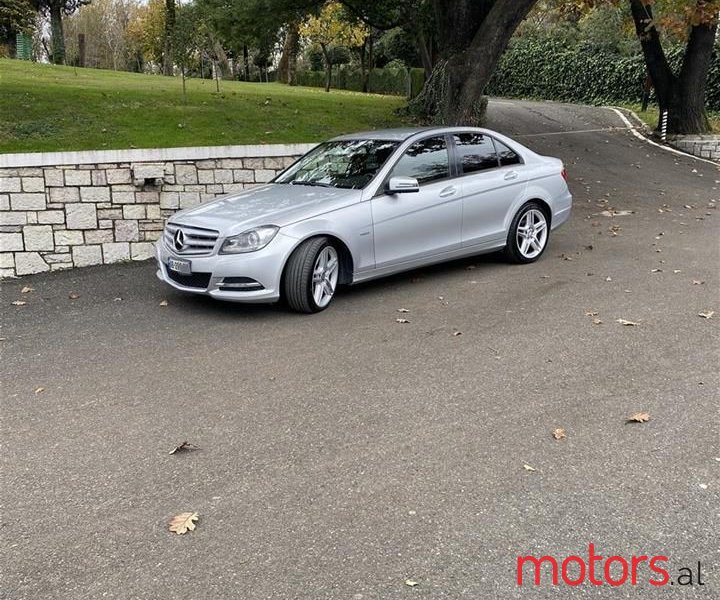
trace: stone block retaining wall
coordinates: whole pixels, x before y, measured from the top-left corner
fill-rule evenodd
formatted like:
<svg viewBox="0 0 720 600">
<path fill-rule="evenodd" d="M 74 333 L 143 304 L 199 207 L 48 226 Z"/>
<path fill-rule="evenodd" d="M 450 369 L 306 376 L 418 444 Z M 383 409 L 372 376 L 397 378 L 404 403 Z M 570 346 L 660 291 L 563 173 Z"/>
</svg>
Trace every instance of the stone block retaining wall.
<svg viewBox="0 0 720 600">
<path fill-rule="evenodd" d="M 236 192 L 268 181 L 313 146 L 303 144 L 281 145 L 25 154 L 0 154 L 0 277 L 5 277 L 132 260 L 143 260 L 154 256 L 153 244 L 160 236 L 165 222 L 176 210 L 195 206 L 219 196 Z"/>
<path fill-rule="evenodd" d="M 720 136 L 714 135 L 704 135 L 700 136 L 676 136 L 668 140 L 672 145 L 681 150 L 699 157 L 716 161 L 720 161 Z"/>
</svg>

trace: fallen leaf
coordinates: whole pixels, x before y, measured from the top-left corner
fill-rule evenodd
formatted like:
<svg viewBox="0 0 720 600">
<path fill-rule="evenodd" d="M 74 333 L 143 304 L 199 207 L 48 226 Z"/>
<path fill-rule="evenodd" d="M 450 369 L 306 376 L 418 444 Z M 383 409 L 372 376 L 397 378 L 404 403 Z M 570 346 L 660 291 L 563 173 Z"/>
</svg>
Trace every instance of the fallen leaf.
<svg viewBox="0 0 720 600">
<path fill-rule="evenodd" d="M 676 274 L 683 272 L 679 269 L 674 269 L 673 272 L 675 274 Z"/>
<path fill-rule="evenodd" d="M 715 311 L 705 311 L 707 312 L 702 312 L 698 313 L 698 316 L 703 318 L 706 319 L 711 319 L 715 313 Z"/>
<path fill-rule="evenodd" d="M 525 470 L 530 472 L 534 472 L 537 470 L 531 466 L 527 464 L 524 464 L 523 466 Z"/>
<path fill-rule="evenodd" d="M 608 276 L 608 277 L 605 278 L 606 283 L 607 282 L 611 282 L 612 280 L 612 278 Z"/>
<path fill-rule="evenodd" d="M 16 301 L 12 301 L 11 304 L 17 306 L 22 306 L 26 305 L 26 303 L 25 301 L 15 300 Z"/>
<path fill-rule="evenodd" d="M 452 335 L 455 336 L 461 336 L 463 332 L 455 330 L 457 331 L 454 331 Z"/>
<path fill-rule="evenodd" d="M 599 313 L 597 311 L 591 310 L 589 310 L 585 312 L 585 316 L 597 316 Z"/>
<path fill-rule="evenodd" d="M 620 318 L 615 320 L 617 322 L 624 326 L 635 326 L 639 324 L 636 322 L 631 321 L 624 319 Z"/>
<path fill-rule="evenodd" d="M 625 216 L 634 214 L 634 211 L 630 210 L 617 210 L 612 208 L 610 209 L 601 211 L 599 214 L 606 217 Z"/>
<path fill-rule="evenodd" d="M 409 310 L 405 308 L 400 308 L 396 310 L 398 311 L 396 312 L 401 313 L 409 313 Z"/>
<path fill-rule="evenodd" d="M 556 428 L 552 433 L 553 437 L 557 440 L 561 440 L 566 438 L 566 433 L 564 429 L 560 428 Z"/>
<path fill-rule="evenodd" d="M 539 278 L 544 279 L 548 279 L 551 277 L 548 275 L 543 275 Z"/>
<path fill-rule="evenodd" d="M 21 290 L 21 293 L 26 294 L 24 293 L 29 293 L 35 290 L 34 289 L 34 288 L 28 286 L 24 286 Z"/>
<path fill-rule="evenodd" d="M 651 273 L 658 273 L 663 271 L 662 269 L 656 268 L 651 270 Z"/>
<path fill-rule="evenodd" d="M 640 412 L 628 417 L 626 421 L 629 423 L 632 422 L 643 423 L 649 421 L 651 417 L 649 413 Z"/>
<path fill-rule="evenodd" d="M 419 585 L 417 581 L 410 579 L 406 579 L 404 583 L 405 583 L 406 586 L 413 587 Z"/>
<path fill-rule="evenodd" d="M 69 299 L 74 300 L 79 298 L 80 296 L 80 295 L 74 292 L 71 292 L 68 297 Z"/>
<path fill-rule="evenodd" d="M 199 447 L 184 440 L 183 442 L 168 453 L 172 455 L 179 452 L 186 451 L 199 450 Z"/>
<path fill-rule="evenodd" d="M 36 395 L 41 393 L 45 391 L 45 388 L 41 386 L 35 389 L 34 392 Z"/>
<path fill-rule="evenodd" d="M 162 300 L 159 304 L 159 306 L 164 307 L 168 306 L 168 301 L 166 300 Z"/>
<path fill-rule="evenodd" d="M 197 512 L 184 512 L 173 517 L 170 521 L 168 525 L 169 530 L 180 535 L 184 534 L 188 531 L 193 531 L 196 527 L 194 521 L 198 520 L 199 516 Z"/>
<path fill-rule="evenodd" d="M 692 285 L 701 285 L 705 284 L 705 281 L 701 280 L 693 280 L 692 283 Z"/>
<path fill-rule="evenodd" d="M 603 324 L 603 321 L 600 319 L 598 318 L 593 319 L 593 325 L 598 325 Z"/>
<path fill-rule="evenodd" d="M 395 320 L 397 323 L 404 324 L 410 323 L 410 321 L 406 319 L 402 318 L 396 318 Z"/>
</svg>

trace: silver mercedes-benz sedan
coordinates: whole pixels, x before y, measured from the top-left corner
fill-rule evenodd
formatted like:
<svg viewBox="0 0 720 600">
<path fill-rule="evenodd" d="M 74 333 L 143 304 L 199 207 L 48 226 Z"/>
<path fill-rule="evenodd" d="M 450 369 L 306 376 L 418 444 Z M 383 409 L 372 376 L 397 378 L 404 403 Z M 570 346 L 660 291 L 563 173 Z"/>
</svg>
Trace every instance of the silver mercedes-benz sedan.
<svg viewBox="0 0 720 600">
<path fill-rule="evenodd" d="M 328 308 L 340 284 L 352 284 L 433 263 L 501 250 L 512 263 L 536 262 L 547 246 L 550 232 L 569 218 L 572 201 L 561 160 L 542 156 L 499 133 L 474 127 L 390 129 L 340 136 L 314 148 L 267 184 L 214 200 L 195 208 L 179 211 L 168 220 L 161 240 L 156 245 L 159 278 L 177 289 L 235 302 L 272 302 L 283 298 L 292 309 L 310 314 Z"/>
</svg>

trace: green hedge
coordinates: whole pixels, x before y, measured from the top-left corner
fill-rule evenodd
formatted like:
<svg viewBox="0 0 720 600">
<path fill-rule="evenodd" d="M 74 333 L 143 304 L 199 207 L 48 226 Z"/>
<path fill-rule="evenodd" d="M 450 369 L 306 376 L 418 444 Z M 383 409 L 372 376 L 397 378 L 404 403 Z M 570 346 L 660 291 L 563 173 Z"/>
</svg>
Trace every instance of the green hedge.
<svg viewBox="0 0 720 600">
<path fill-rule="evenodd" d="M 504 55 L 487 89 L 488 94 L 497 96 L 539 98 L 562 101 L 595 104 L 626 102 L 633 103 L 641 101 L 646 69 L 642 55 L 624 56 L 599 51 L 580 45 L 568 48 L 551 40 L 538 41 L 520 39 L 513 43 Z M 708 110 L 720 111 L 720 53 L 715 52 L 709 75 L 706 97 Z M 669 53 L 669 60 L 677 68 L 682 57 L 682 49 L 675 49 Z"/>
<path fill-rule="evenodd" d="M 368 86 L 368 92 L 380 94 L 404 96 L 408 95 L 408 72 L 403 69 L 374 69 L 369 73 Z M 362 91 L 362 72 L 356 68 L 343 66 L 333 70 L 331 81 L 331 87 L 335 89 L 343 89 L 355 91 Z M 297 85 L 313 87 L 325 87 L 325 72 L 306 70 L 297 72 L 296 81 Z M 424 83 L 424 69 L 411 69 L 410 74 L 412 86 L 412 97 L 418 94 Z"/>
</svg>

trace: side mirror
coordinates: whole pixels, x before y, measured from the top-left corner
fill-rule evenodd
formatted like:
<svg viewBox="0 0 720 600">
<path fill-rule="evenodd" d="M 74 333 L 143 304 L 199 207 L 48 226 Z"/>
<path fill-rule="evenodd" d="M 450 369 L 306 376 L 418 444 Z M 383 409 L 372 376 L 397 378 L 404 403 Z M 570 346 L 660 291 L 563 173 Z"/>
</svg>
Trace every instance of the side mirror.
<svg viewBox="0 0 720 600">
<path fill-rule="evenodd" d="M 417 179 L 410 177 L 391 177 L 386 186 L 386 193 L 389 194 L 408 193 L 419 192 L 419 185 Z"/>
</svg>

